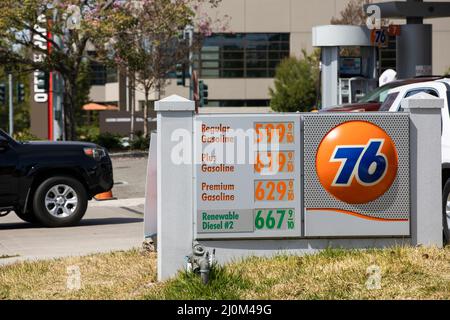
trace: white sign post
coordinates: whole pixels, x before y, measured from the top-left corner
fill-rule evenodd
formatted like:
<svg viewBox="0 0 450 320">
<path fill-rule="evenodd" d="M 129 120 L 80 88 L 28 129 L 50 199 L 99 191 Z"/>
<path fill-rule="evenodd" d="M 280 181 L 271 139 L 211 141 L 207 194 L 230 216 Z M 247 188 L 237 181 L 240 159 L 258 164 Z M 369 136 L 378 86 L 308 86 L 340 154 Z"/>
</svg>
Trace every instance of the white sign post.
<svg viewBox="0 0 450 320">
<path fill-rule="evenodd" d="M 192 232 L 193 218 L 193 177 L 192 150 L 191 146 L 193 127 L 193 116 L 195 109 L 194 102 L 178 96 L 171 96 L 155 103 L 155 109 L 157 113 L 157 218 L 157 226 L 158 238 L 157 242 L 158 260 L 158 280 L 166 279 L 175 274 L 185 263 L 185 256 L 191 252 L 193 236 Z M 180 149 L 185 143 L 189 143 L 186 147 Z"/>
<path fill-rule="evenodd" d="M 146 189 L 145 193 L 144 230 L 144 238 L 151 238 L 155 240 L 157 233 L 157 133 L 151 133 L 147 171 Z"/>
</svg>

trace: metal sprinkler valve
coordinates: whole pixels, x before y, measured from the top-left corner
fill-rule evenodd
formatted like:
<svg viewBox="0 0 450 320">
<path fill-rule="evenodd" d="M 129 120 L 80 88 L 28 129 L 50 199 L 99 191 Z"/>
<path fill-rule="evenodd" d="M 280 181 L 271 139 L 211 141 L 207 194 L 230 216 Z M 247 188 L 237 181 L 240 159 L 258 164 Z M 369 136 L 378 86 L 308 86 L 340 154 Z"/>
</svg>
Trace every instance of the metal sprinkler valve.
<svg viewBox="0 0 450 320">
<path fill-rule="evenodd" d="M 193 241 L 192 254 L 187 257 L 187 261 L 188 265 L 187 270 L 195 273 L 200 274 L 203 284 L 207 284 L 209 281 L 209 277 L 210 271 L 214 262 L 215 250 L 214 248 L 212 255 L 208 252 L 205 251 L 204 247 L 200 245 L 197 241 Z"/>
</svg>

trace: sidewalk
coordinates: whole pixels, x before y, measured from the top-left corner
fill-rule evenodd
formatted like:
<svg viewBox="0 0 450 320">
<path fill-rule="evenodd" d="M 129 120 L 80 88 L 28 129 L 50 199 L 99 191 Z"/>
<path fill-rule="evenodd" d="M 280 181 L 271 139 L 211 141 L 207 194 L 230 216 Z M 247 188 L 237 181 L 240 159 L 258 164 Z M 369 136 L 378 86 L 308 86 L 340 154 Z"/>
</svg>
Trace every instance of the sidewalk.
<svg viewBox="0 0 450 320">
<path fill-rule="evenodd" d="M 144 208 L 145 198 L 133 198 L 129 199 L 118 199 L 103 201 L 96 201 L 94 200 L 89 203 L 89 208 L 108 207 L 120 208 L 121 207 L 142 207 L 142 215 Z"/>
<path fill-rule="evenodd" d="M 143 205 L 140 200 L 133 199 L 127 202 L 120 201 L 90 202 L 87 214 L 78 226 L 66 228 L 43 228 L 23 222 L 12 213 L 0 220 L 0 258 L 0 265 L 10 264 L 18 261 L 29 260 L 49 259 L 70 256 L 88 255 L 94 253 L 122 250 L 128 250 L 136 247 L 140 247 L 143 241 Z"/>
</svg>

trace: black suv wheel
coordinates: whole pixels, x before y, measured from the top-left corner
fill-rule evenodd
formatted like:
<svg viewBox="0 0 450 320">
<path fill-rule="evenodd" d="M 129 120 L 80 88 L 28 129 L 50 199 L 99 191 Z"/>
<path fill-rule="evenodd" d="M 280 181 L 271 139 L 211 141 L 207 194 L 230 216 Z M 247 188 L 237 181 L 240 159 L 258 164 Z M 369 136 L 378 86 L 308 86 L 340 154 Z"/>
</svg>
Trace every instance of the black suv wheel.
<svg viewBox="0 0 450 320">
<path fill-rule="evenodd" d="M 79 181 L 71 177 L 61 176 L 50 178 L 41 183 L 34 194 L 33 201 L 33 211 L 40 223 L 47 227 L 64 227 L 73 225 L 80 221 L 84 215 L 87 209 L 87 197 L 85 188 Z"/>
<path fill-rule="evenodd" d="M 26 222 L 32 223 L 36 223 L 37 221 L 36 217 L 35 217 L 34 213 L 30 212 L 24 213 L 19 210 L 15 210 L 16 215 L 22 220 Z"/>
</svg>

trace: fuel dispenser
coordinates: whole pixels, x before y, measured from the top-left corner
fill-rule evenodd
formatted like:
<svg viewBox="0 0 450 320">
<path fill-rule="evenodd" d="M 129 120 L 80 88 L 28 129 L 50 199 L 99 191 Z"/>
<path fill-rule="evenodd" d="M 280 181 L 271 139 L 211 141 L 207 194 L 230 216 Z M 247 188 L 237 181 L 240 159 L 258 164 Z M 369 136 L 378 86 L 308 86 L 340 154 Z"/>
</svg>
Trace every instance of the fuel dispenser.
<svg viewBox="0 0 450 320">
<path fill-rule="evenodd" d="M 377 87 L 377 48 L 370 42 L 370 31 L 365 27 L 361 26 L 339 25 L 325 25 L 313 27 L 313 46 L 321 48 L 321 76 L 322 108 L 324 108 L 340 104 L 357 102 L 361 98 L 368 92 Z"/>
</svg>

